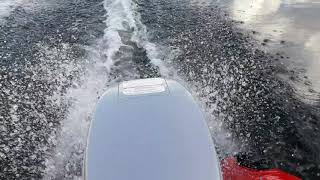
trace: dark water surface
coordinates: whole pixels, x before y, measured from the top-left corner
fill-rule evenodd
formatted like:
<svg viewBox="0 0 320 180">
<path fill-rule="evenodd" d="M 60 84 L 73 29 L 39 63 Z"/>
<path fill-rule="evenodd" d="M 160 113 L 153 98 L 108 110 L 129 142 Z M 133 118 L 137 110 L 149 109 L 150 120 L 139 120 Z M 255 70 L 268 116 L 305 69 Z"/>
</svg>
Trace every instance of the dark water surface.
<svg viewBox="0 0 320 180">
<path fill-rule="evenodd" d="M 0 179 L 82 179 L 82 164 L 88 129 L 94 107 L 99 97 L 107 87 L 116 82 L 124 80 L 162 76 L 175 79 L 186 85 L 198 100 L 204 111 L 218 151 L 221 158 L 232 154 L 237 156 L 241 163 L 246 166 L 260 169 L 277 167 L 306 179 L 320 179 L 320 173 L 320 106 L 319 102 L 320 80 L 319 24 L 314 21 L 320 17 L 320 4 L 314 0 L 306 1 L 233 0 L 221 1 L 191 0 L 104 0 L 69 0 L 40 2 L 36 0 L 0 0 L 0 175 Z"/>
<path fill-rule="evenodd" d="M 280 0 L 272 1 L 256 1 L 246 0 L 242 1 L 232 0 L 220 1 L 221 6 L 228 12 L 233 19 L 244 22 L 240 27 L 253 32 L 255 38 L 259 40 L 265 47 L 265 48 L 274 53 L 285 52 L 289 57 L 284 57 L 282 61 L 289 69 L 294 71 L 299 74 L 292 74 L 289 78 L 295 82 L 293 84 L 299 94 L 303 96 L 302 100 L 310 102 L 318 101 L 319 97 L 320 85 L 320 59 L 320 33 L 319 35 L 320 25 L 317 21 L 320 15 L 320 1 L 316 0 L 309 0 L 301 1 L 297 0 L 289 1 Z"/>
</svg>

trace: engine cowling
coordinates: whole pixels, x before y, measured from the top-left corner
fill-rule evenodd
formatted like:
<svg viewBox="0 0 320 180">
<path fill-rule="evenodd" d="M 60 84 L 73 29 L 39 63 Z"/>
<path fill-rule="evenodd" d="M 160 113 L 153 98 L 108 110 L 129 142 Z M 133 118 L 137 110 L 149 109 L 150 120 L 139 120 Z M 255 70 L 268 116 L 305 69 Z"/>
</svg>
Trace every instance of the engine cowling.
<svg viewBox="0 0 320 180">
<path fill-rule="evenodd" d="M 167 80 L 159 78 L 138 80 L 123 82 L 112 87 L 102 96 L 97 105 L 95 114 L 91 125 L 86 154 L 86 167 L 85 172 L 87 180 L 205 180 L 217 180 L 221 179 L 219 162 L 212 139 L 204 118 L 200 109 L 190 93 L 180 84 L 172 80 Z"/>
</svg>

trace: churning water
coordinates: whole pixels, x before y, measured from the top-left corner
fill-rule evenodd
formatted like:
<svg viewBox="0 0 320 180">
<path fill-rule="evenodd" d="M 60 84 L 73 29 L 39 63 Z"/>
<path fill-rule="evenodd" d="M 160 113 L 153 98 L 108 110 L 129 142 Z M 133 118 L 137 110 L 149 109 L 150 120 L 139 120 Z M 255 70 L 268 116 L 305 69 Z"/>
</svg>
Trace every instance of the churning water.
<svg viewBox="0 0 320 180">
<path fill-rule="evenodd" d="M 231 19 L 217 2 L 193 0 L 170 1 L 164 0 L 77 0 L 49 1 L 40 5 L 39 1 L 33 0 L 23 1 L 0 1 L 0 99 L 0 179 L 82 179 L 82 165 L 88 129 L 96 102 L 101 94 L 111 85 L 120 81 L 140 78 L 163 77 L 175 79 L 188 87 L 203 109 L 221 158 L 230 155 L 238 154 L 239 159 L 245 166 L 264 168 L 277 167 L 307 179 L 316 179 L 320 174 L 320 152 L 319 113 L 319 101 L 315 95 L 316 102 L 308 103 L 298 98 L 294 87 L 283 76 L 296 73 L 287 69 L 282 62 L 281 56 L 289 56 L 283 53 L 275 53 L 266 51 L 253 39 L 251 33 L 237 28 L 239 22 Z"/>
</svg>

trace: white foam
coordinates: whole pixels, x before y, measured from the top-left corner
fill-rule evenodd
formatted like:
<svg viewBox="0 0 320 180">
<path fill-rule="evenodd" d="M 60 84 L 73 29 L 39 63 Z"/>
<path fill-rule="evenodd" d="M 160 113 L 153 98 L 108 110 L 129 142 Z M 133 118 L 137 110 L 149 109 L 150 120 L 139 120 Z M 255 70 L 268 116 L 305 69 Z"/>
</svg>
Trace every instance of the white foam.
<svg viewBox="0 0 320 180">
<path fill-rule="evenodd" d="M 134 19 L 131 12 L 131 1 L 127 0 L 117 0 L 113 1 L 107 0 L 104 3 L 104 8 L 106 9 L 107 13 L 107 17 L 106 24 L 107 28 L 105 31 L 104 36 L 101 42 L 99 43 L 102 43 L 101 47 L 107 49 L 102 49 L 101 53 L 107 57 L 106 61 L 105 59 L 104 61 L 104 65 L 109 71 L 113 64 L 113 58 L 116 52 L 118 52 L 120 48 L 123 44 L 121 41 L 121 38 L 118 31 L 121 30 L 126 30 L 125 24 L 127 24 L 131 27 L 135 27 Z"/>
<path fill-rule="evenodd" d="M 88 48 L 91 63 L 87 65 L 85 72 L 82 75 L 79 82 L 74 82 L 73 86 L 67 89 L 67 92 L 62 97 L 60 93 L 51 97 L 53 101 L 58 103 L 63 102 L 70 104 L 68 108 L 66 117 L 62 123 L 61 121 L 61 128 L 59 136 L 56 140 L 56 147 L 50 158 L 46 159 L 46 171 L 43 179 L 55 179 L 59 178 L 72 179 L 81 179 L 76 175 L 72 171 L 81 165 L 86 142 L 87 133 L 92 113 L 94 111 L 95 105 L 99 97 L 104 91 L 108 83 L 108 78 L 106 75 L 107 71 L 103 64 L 99 63 L 96 59 L 96 52 L 89 50 L 97 48 Z M 78 67 L 71 63 L 66 65 L 65 66 L 65 71 L 71 70 Z"/>
<path fill-rule="evenodd" d="M 112 42 L 113 48 L 110 48 L 106 55 L 110 58 L 106 62 L 107 66 L 112 64 L 112 57 L 119 49 L 122 44 L 121 39 L 118 33 L 119 30 L 129 30 L 124 25 L 124 23 L 128 25 L 130 29 L 133 29 L 131 41 L 135 42 L 139 47 L 143 47 L 146 51 L 148 57 L 153 65 L 159 67 L 161 75 L 166 77 L 169 73 L 169 71 L 160 57 L 159 51 L 157 45 L 153 43 L 148 40 L 147 31 L 145 25 L 141 22 L 139 13 L 137 13 L 135 5 L 131 0 L 118 0 L 114 1 L 110 0 L 106 0 L 104 4 L 105 8 L 107 11 L 107 18 L 106 23 L 108 28 L 105 33 L 105 38 L 110 42 Z"/>
<path fill-rule="evenodd" d="M 159 68 L 161 76 L 165 77 L 169 77 L 171 75 L 170 74 L 174 73 L 174 70 L 173 70 L 167 66 L 161 57 L 163 52 L 160 51 L 158 46 L 154 43 L 150 42 L 149 39 L 147 29 L 145 25 L 141 22 L 141 18 L 139 13 L 137 12 L 135 4 L 132 5 L 132 11 L 130 12 L 135 12 L 134 14 L 134 18 L 136 25 L 136 26 L 139 30 L 140 31 L 135 31 L 132 40 L 136 42 L 137 44 L 145 49 L 147 53 L 147 55 L 153 65 Z M 165 57 L 170 58 L 170 55 L 166 55 Z"/>
</svg>

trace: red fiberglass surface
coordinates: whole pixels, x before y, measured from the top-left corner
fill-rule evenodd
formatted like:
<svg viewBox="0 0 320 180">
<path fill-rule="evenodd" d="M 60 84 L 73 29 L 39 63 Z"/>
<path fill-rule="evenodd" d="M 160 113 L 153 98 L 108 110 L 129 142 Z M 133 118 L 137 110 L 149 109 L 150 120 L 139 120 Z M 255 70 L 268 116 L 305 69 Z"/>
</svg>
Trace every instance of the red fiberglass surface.
<svg viewBox="0 0 320 180">
<path fill-rule="evenodd" d="M 283 171 L 278 169 L 262 170 L 258 170 L 252 169 L 238 165 L 236 159 L 232 157 L 228 157 L 221 162 L 221 167 L 223 175 L 223 179 L 226 180 L 301 180 L 301 179 L 295 176 L 289 174 Z"/>
</svg>

